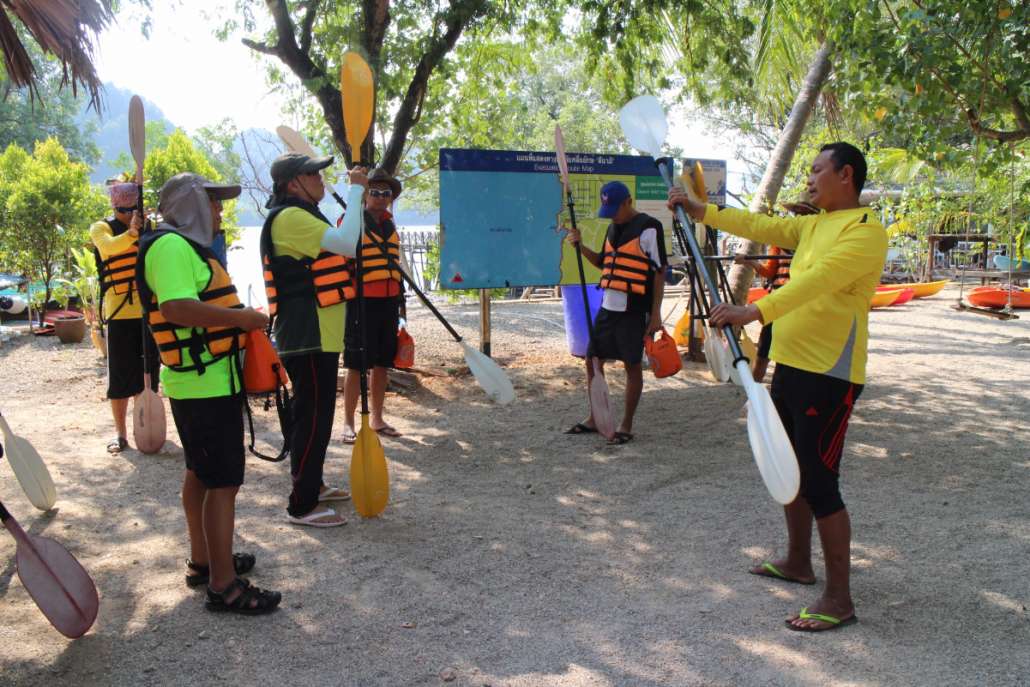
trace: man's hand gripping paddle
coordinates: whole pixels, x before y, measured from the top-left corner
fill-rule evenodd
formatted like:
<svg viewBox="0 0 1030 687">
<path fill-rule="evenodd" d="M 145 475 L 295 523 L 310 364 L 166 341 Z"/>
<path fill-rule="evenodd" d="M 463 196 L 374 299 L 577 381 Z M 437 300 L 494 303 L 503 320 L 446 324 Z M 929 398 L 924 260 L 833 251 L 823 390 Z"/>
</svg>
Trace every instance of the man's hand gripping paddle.
<svg viewBox="0 0 1030 687">
<path fill-rule="evenodd" d="M 733 362 L 748 397 L 748 435 L 755 460 L 768 491 L 777 502 L 787 505 L 797 497 L 800 481 L 799 467 L 793 448 L 766 388 L 752 379 L 747 358 L 743 354 L 730 326 L 726 325 L 722 328 L 734 358 Z M 665 112 L 656 98 L 645 94 L 632 100 L 620 110 L 620 123 L 625 136 L 632 146 L 653 157 L 660 173 L 668 187 L 672 187 L 671 160 L 658 157 L 667 132 Z M 693 232 L 686 232 L 689 248 L 710 296 L 711 305 L 718 305 L 721 301 L 718 290 L 712 280 Z M 676 207 L 677 219 L 686 226 L 693 227 L 682 207 Z M 703 291 L 698 297 L 705 299 Z"/>
<path fill-rule="evenodd" d="M 609 439 L 615 437 L 615 426 L 610 404 L 609 390 L 598 358 L 588 358 L 588 363 L 593 365 L 593 373 L 589 386 L 588 394 L 592 418 L 599 433 Z M 570 187 L 566 154 L 563 136 L 560 127 L 556 124 L 555 133 L 555 147 L 560 179 L 566 196 L 572 227 L 578 230 L 574 206 L 574 198 Z M 590 343 L 593 341 L 593 323 L 590 311 L 582 255 L 579 242 L 575 247 L 583 302 Z"/>
<path fill-rule="evenodd" d="M 4 417 L 0 414 L 0 424 L 6 448 L 7 459 L 22 489 L 33 506 L 42 511 L 50 510 L 56 502 L 56 489 L 51 476 L 40 455 L 28 440 L 13 433 Z"/>
<path fill-rule="evenodd" d="M 503 406 L 515 400 L 516 395 L 512 384 L 506 373 L 499 367 L 495 361 L 464 341 L 418 286 L 403 265 L 396 264 L 381 243 L 377 243 L 387 260 L 391 263 L 391 267 L 398 270 L 406 282 L 426 306 L 447 330 L 453 339 L 461 346 L 466 362 L 478 384 L 491 399 Z M 316 153 L 302 135 L 286 126 L 278 126 L 276 132 L 290 151 L 314 157 Z M 327 190 L 346 211 L 346 203 L 323 175 L 323 182 Z"/>
<path fill-rule="evenodd" d="M 360 373 L 361 423 L 353 446 L 350 479 L 352 498 L 356 511 L 363 517 L 376 517 L 385 509 L 389 496 L 389 478 L 386 460 L 378 435 L 369 424 L 367 365 L 366 304 L 363 290 L 362 257 L 365 230 L 364 221 L 356 250 L 356 265 L 357 299 L 361 366 Z M 358 165 L 362 165 L 362 147 L 372 123 L 374 103 L 374 84 L 371 70 L 361 56 L 354 52 L 348 52 L 343 55 L 340 76 L 340 87 L 345 130 L 352 160 Z M 363 207 L 350 209 L 351 212 L 364 213 Z"/>
<path fill-rule="evenodd" d="M 138 450 L 146 454 L 154 454 L 161 450 L 165 442 L 167 426 L 163 402 L 151 386 L 151 377 L 150 373 L 147 321 L 145 316 L 141 321 L 141 335 L 143 339 L 144 363 L 144 387 L 142 392 L 135 397 L 133 404 L 133 438 Z M 144 220 L 143 189 L 143 170 L 145 158 L 145 116 L 142 102 L 139 96 L 133 96 L 130 101 L 129 112 L 129 137 L 130 149 L 136 165 L 136 181 L 138 189 L 137 211 Z"/>
</svg>

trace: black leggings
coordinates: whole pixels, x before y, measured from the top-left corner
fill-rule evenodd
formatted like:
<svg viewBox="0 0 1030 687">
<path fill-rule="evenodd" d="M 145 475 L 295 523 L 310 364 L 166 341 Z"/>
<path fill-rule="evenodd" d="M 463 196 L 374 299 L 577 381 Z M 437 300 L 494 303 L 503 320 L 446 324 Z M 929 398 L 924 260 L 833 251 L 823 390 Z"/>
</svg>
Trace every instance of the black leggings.
<svg viewBox="0 0 1030 687">
<path fill-rule="evenodd" d="M 293 486 L 289 501 L 288 512 L 294 516 L 305 516 L 317 507 L 319 491 L 323 483 L 323 467 L 333 424 L 336 400 L 339 353 L 327 353 L 317 352 L 286 357 L 283 363 L 289 375 L 292 387 L 293 430 L 289 440 Z"/>
<path fill-rule="evenodd" d="M 854 403 L 862 392 L 863 386 L 825 375 L 777 364 L 772 380 L 771 395 L 797 456 L 801 474 L 800 495 L 808 503 L 816 519 L 831 515 L 845 508 L 839 489 L 839 467 L 849 421 Z"/>
</svg>

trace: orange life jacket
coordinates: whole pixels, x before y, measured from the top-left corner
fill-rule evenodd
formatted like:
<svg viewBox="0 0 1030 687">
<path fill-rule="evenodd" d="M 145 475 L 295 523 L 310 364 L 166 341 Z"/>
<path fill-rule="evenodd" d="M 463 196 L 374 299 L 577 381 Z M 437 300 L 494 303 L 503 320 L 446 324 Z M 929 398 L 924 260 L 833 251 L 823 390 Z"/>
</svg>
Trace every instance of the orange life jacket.
<svg viewBox="0 0 1030 687">
<path fill-rule="evenodd" d="M 262 232 L 260 244 L 263 266 L 263 276 L 266 294 L 269 304 L 269 317 L 276 316 L 280 300 L 298 296 L 307 297 L 313 295 L 319 307 L 328 307 L 356 297 L 356 287 L 348 260 L 340 255 L 324 251 L 313 259 L 309 257 L 298 259 L 288 256 L 274 256 L 271 235 L 271 226 L 276 216 L 287 207 L 301 207 L 329 224 L 328 220 L 313 205 L 287 200 L 285 204 L 273 208 L 266 219 Z"/>
<path fill-rule="evenodd" d="M 773 277 L 767 280 L 766 287 L 771 290 L 777 289 L 783 286 L 789 281 L 790 275 L 790 260 L 779 259 L 768 261 L 775 263 L 775 272 Z M 790 252 L 773 245 L 770 249 L 770 255 L 790 255 Z"/>
<path fill-rule="evenodd" d="M 622 231 L 617 239 L 620 243 L 616 246 L 613 242 L 614 227 L 610 228 L 606 236 L 602 257 L 602 273 L 600 284 L 601 288 L 617 290 L 637 295 L 643 295 L 647 292 L 655 271 L 650 258 L 641 246 L 641 236 L 651 217 L 639 212 Z"/>
<path fill-rule="evenodd" d="M 362 257 L 361 276 L 364 284 L 388 279 L 392 279 L 400 283 L 402 278 L 400 273 L 394 266 L 400 263 L 400 245 L 399 236 L 393 223 L 388 217 L 380 224 L 389 231 L 388 239 L 381 239 L 377 233 L 376 239 L 371 238 L 368 234 L 372 229 L 367 226 L 372 220 L 370 215 L 366 212 L 366 228 L 362 236 Z M 389 261 L 383 254 L 384 247 L 391 258 Z"/>
<path fill-rule="evenodd" d="M 162 230 L 146 233 L 141 241 L 138 280 L 142 304 L 163 364 L 171 369 L 182 372 L 193 371 L 203 375 L 206 366 L 246 348 L 246 333 L 237 328 L 214 326 L 205 328 L 193 327 L 188 335 L 183 337 L 177 330 L 187 327 L 168 321 L 161 312 L 156 297 L 146 284 L 143 267 L 147 250 L 161 236 L 174 232 Z M 213 252 L 189 239 L 182 236 L 208 265 L 211 273 L 210 279 L 198 296 L 201 302 L 227 308 L 243 308 L 231 279 Z M 183 350 L 188 350 L 193 361 L 189 366 L 184 363 Z M 201 359 L 205 353 L 211 358 L 206 360 Z"/>
</svg>

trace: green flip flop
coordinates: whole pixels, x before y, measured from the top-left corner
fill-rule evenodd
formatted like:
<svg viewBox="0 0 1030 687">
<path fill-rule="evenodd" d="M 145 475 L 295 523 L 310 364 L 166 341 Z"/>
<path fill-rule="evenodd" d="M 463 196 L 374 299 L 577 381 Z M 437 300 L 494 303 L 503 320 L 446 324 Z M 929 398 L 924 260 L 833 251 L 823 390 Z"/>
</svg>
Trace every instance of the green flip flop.
<svg viewBox="0 0 1030 687">
<path fill-rule="evenodd" d="M 857 622 L 857 616 L 853 615 L 845 619 L 841 619 L 830 615 L 817 613 L 809 613 L 807 606 L 799 612 L 797 619 L 808 620 L 814 620 L 828 624 L 830 626 L 821 628 L 801 627 L 795 626 L 792 620 L 786 620 L 785 623 L 789 630 L 801 632 L 820 632 L 834 630 Z"/>
<path fill-rule="evenodd" d="M 814 585 L 817 581 L 814 579 L 809 581 L 796 578 L 788 575 L 773 564 L 769 562 L 763 562 L 761 565 L 762 572 L 749 570 L 749 573 L 757 576 L 773 578 L 788 582 L 809 586 Z"/>
</svg>

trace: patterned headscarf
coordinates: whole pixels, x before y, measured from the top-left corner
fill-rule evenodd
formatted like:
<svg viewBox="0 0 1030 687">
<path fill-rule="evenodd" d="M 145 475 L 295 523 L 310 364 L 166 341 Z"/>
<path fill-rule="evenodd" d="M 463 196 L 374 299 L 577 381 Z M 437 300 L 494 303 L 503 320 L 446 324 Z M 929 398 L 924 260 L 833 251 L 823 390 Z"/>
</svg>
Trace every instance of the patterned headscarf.
<svg viewBox="0 0 1030 687">
<path fill-rule="evenodd" d="M 136 207 L 138 196 L 138 189 L 136 184 L 132 183 L 117 183 L 109 186 L 111 205 L 113 208 L 124 207 Z"/>
</svg>

